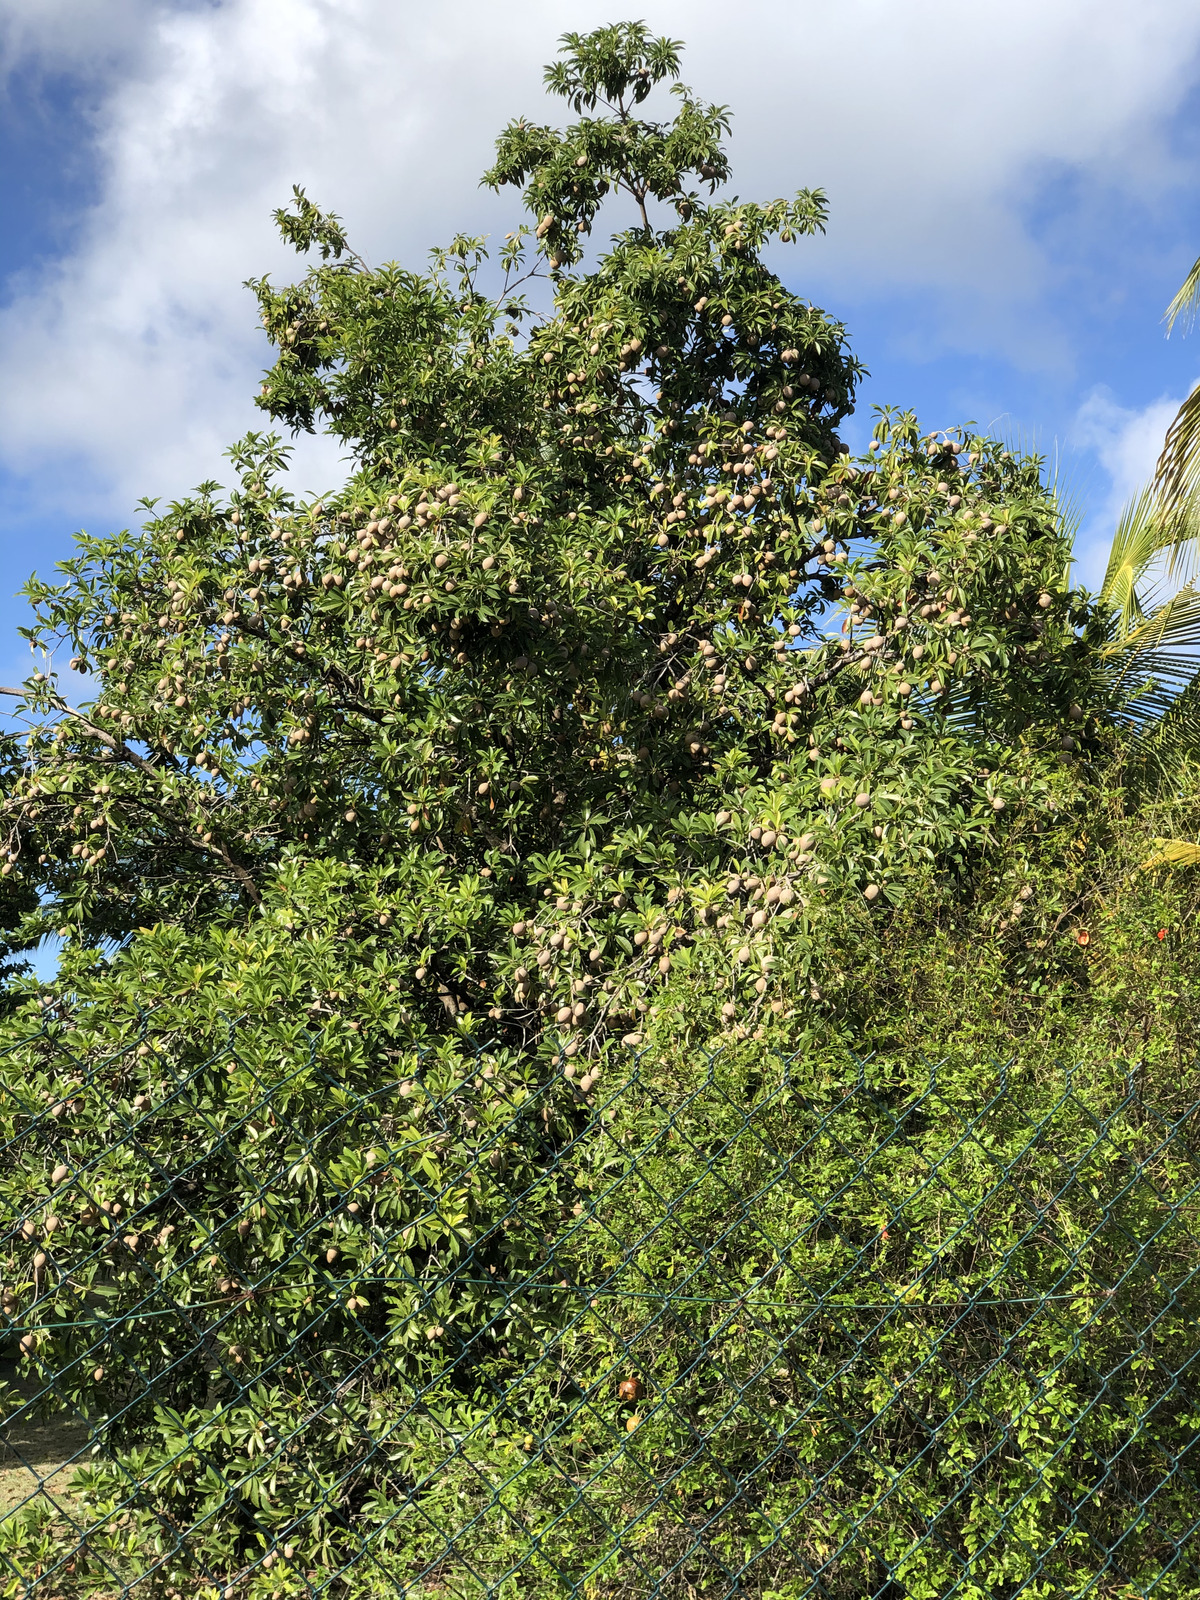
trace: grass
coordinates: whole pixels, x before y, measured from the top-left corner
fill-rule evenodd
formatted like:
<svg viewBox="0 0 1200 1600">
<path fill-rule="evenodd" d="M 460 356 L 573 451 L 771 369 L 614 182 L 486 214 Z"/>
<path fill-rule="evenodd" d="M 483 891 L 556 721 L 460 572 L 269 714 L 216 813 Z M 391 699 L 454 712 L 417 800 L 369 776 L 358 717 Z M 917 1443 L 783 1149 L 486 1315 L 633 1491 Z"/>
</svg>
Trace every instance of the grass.
<svg viewBox="0 0 1200 1600">
<path fill-rule="evenodd" d="M 0 1431 L 0 1523 L 28 1504 L 59 1515 L 78 1512 L 78 1503 L 66 1488 L 87 1446 L 88 1426 L 77 1418 L 28 1419 L 4 1425 Z M 13 1400 L 23 1400 L 25 1387 L 11 1363 L 0 1363 L 0 1375 L 10 1410 Z"/>
</svg>

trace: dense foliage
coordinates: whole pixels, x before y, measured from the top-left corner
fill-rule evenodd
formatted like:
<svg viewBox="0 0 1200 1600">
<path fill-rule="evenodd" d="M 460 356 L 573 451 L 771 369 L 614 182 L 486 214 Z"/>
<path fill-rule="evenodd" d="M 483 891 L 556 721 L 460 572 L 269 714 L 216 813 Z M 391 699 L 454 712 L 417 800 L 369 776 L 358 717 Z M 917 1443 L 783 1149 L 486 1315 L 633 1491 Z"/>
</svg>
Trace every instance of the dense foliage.
<svg viewBox="0 0 1200 1600">
<path fill-rule="evenodd" d="M 618 109 L 557 134 L 518 122 L 501 137 L 493 182 L 524 183 L 538 238 L 515 235 L 503 253 L 510 272 L 548 261 L 555 295 L 552 316 L 478 288 L 482 246 L 460 239 L 432 278 L 347 260 L 340 229 L 300 199 L 284 230 L 331 255 L 295 287 L 257 286 L 266 327 L 281 349 L 259 403 L 294 425 L 325 425 L 352 446 L 360 466 L 339 497 L 298 504 L 277 485 L 278 445 L 251 439 L 234 451 L 241 487 L 226 499 L 209 485 L 131 534 L 87 542 L 59 585 L 34 585 L 36 642 L 65 641 L 101 686 L 87 713 L 46 722 L 10 805 L 12 858 L 85 944 L 165 921 L 236 925 L 274 895 L 281 869 L 328 884 L 355 961 L 368 937 L 395 972 L 415 1043 L 467 1014 L 475 1036 L 525 1045 L 545 1030 L 590 1052 L 652 998 L 660 964 L 690 942 L 726 872 L 759 865 L 783 879 L 897 901 L 913 868 L 969 869 L 1006 807 L 1040 796 L 1045 752 L 1074 744 L 1102 692 L 1066 579 L 1069 546 L 1036 466 L 981 438 L 920 439 L 910 418 L 883 418 L 870 462 L 852 462 L 832 431 L 851 403 L 856 370 L 838 326 L 786 290 L 757 259 L 766 238 L 819 226 L 820 196 L 762 207 L 702 198 L 724 172 L 719 112 L 689 98 L 667 127 L 639 122 L 632 105 L 675 56 L 637 33 L 573 44 L 553 85 L 591 110 L 597 70 Z M 619 234 L 592 272 L 572 277 L 565 266 L 605 187 L 668 196 L 673 225 Z M 35 710 L 55 707 L 54 676 L 29 688 Z M 558 1017 L 586 987 L 583 1019 Z"/>
<path fill-rule="evenodd" d="M 1097 983 L 1072 938 L 1110 860 L 1141 917 L 1162 891 L 1121 855 L 1109 620 L 1068 585 L 1069 542 L 1037 463 L 974 434 L 922 436 L 910 415 L 881 415 L 867 459 L 853 460 L 836 435 L 860 373 L 839 327 L 765 269 L 762 246 L 822 227 L 820 194 L 760 205 L 722 198 L 725 116 L 678 86 L 676 48 L 628 25 L 568 41 L 547 82 L 578 115 L 565 130 L 511 124 L 487 181 L 520 187 L 532 221 L 508 236 L 495 283 L 480 240 L 456 239 L 426 275 L 358 260 L 339 225 L 298 192 L 280 227 L 319 259 L 297 285 L 254 285 L 278 357 L 259 399 L 274 420 L 339 436 L 356 461 L 344 490 L 311 504 L 286 492 L 274 435 L 241 442 L 231 494 L 208 483 L 127 534 L 86 541 L 57 584 L 33 584 L 35 646 L 67 645 L 98 690 L 73 713 L 48 672 L 26 685 L 34 729 L 7 803 L 9 874 L 39 900 L 24 929 L 61 925 L 69 945 L 41 1034 L 6 1059 L 9 1215 L 5 1300 L 31 1363 L 116 1449 L 85 1484 L 97 1507 L 132 1502 L 137 1549 L 169 1552 L 160 1579 L 302 1585 L 296 1562 L 342 1565 L 366 1529 L 397 1567 L 354 1569 L 362 1588 L 431 1569 L 446 1593 L 540 1593 L 567 1579 L 616 1595 L 678 1560 L 675 1592 L 723 1593 L 721 1573 L 746 1566 L 743 1593 L 798 1595 L 846 1539 L 826 1591 L 848 1599 L 895 1566 L 912 1596 L 937 1594 L 982 1549 L 973 1594 L 1031 1575 L 1125 1425 L 1141 1379 L 1092 1395 L 1090 1374 L 1114 1367 L 1111 1324 L 1063 1309 L 960 1333 L 956 1375 L 929 1318 L 846 1325 L 848 1367 L 787 1309 L 685 1327 L 636 1298 L 682 1276 L 714 1304 L 735 1286 L 769 1301 L 1072 1297 L 1144 1272 L 1136 1240 L 1191 1158 L 1156 1146 L 1124 1099 L 1130 1070 L 1168 1121 L 1191 1102 L 1189 1001 L 1123 982 L 1116 952 Z M 1017 1047 L 1021 1057 L 985 1131 L 1008 1184 L 954 1132 Z M 1126 1561 L 1149 1571 L 1186 1515 L 1187 1488 L 1171 1482 Z M 909 1559 L 914 1526 L 947 1496 L 945 1469 L 984 1457 L 988 1470 Z M 1109 1511 L 1037 1581 L 1085 1584 Z M 632 1370 L 664 1404 L 628 1432 L 609 1391 Z M 1021 1235 L 1021 1208 L 1055 1194 L 1070 1248 Z M 1119 1114 L 1112 1141 L 1147 1176 L 1137 1193 L 1095 1153 L 1094 1121 Z M 917 1415 L 938 1416 L 942 1447 L 895 1485 Z M 637 216 L 590 265 L 583 244 L 610 199 Z M 1193 1215 L 1177 1207 L 1164 1234 L 1163 1284 L 1192 1247 Z M 4 1535 L 14 1562 L 53 1542 L 35 1517 Z M 1164 1362 L 1178 1360 L 1189 1313 L 1180 1302 L 1160 1328 Z M 96 1333 L 96 1306 L 156 1313 L 112 1336 Z M 679 107 L 672 122 L 645 121 L 641 107 L 669 79 Z M 554 1526 L 555 1552 L 514 1570 L 531 1532 Z M 134 1559 L 112 1524 L 93 1546 L 115 1565 Z M 544 1291 L 536 1315 L 510 1298 L 533 1275 Z M 1066 1041 L 1082 1064 L 1075 1094 L 1062 1098 Z M 607 1565 L 623 1517 L 634 1568 Z M 521 296 L 524 279 L 549 275 L 549 308 Z M 579 1287 L 605 1283 L 613 1303 L 594 1316 Z M 1012 1472 L 989 1426 L 1022 1438 Z M 908 1129 L 903 1161 L 881 1155 L 898 1120 Z M 803 1512 L 799 1547 L 766 1535 Z M 997 1358 L 1017 1329 L 1029 1371 Z M 1113 1016 L 1146 1023 L 1112 1050 Z M 1186 1421 L 1178 1405 L 1161 1422 L 1171 1449 Z"/>
<path fill-rule="evenodd" d="M 115 1460 L 87 1467 L 80 1529 L 99 1522 L 79 1577 L 146 1572 L 187 1591 L 245 1568 L 264 1596 L 340 1571 L 362 1593 L 422 1575 L 452 1593 L 557 1593 L 590 1573 L 593 1595 L 638 1593 L 670 1569 L 668 1593 L 727 1592 L 804 1595 L 818 1566 L 828 1594 L 850 1598 L 894 1576 L 910 1594 L 990 1593 L 1025 1580 L 1077 1594 L 1111 1561 L 1127 1592 L 1193 1593 L 1196 1577 L 1184 1532 L 1197 1507 L 1186 1468 L 1194 1424 L 1196 1157 L 1195 887 L 1141 869 L 1156 832 L 1196 833 L 1196 805 L 1137 818 L 1064 794 L 1060 823 L 1016 829 L 962 903 L 930 879 L 887 921 L 849 905 L 806 940 L 832 998 L 786 1024 L 787 1052 L 704 1028 L 709 974 L 672 972 L 646 1048 L 576 1075 L 574 1061 L 445 1045 L 423 1056 L 389 1041 L 387 986 L 349 987 L 338 939 L 291 904 L 304 938 L 265 916 L 208 944 L 163 927 L 87 984 L 86 999 L 4 1060 L 7 1207 L 32 1221 L 6 1305 L 58 1400 L 107 1423 Z M 25 1572 L 63 1548 L 63 1528 L 46 1513 L 4 1527 L 6 1556 Z"/>
</svg>

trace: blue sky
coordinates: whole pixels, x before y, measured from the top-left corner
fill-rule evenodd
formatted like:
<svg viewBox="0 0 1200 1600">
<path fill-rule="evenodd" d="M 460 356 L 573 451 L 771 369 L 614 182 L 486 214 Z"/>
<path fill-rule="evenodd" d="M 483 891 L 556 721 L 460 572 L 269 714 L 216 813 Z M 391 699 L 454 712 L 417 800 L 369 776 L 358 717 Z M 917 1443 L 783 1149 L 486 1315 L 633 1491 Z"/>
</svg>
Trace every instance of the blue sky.
<svg viewBox="0 0 1200 1600">
<path fill-rule="evenodd" d="M 243 278 L 292 270 L 268 223 L 296 179 L 344 216 L 364 253 L 420 264 L 428 247 L 457 229 L 501 233 L 515 220 L 511 201 L 478 190 L 494 132 L 509 115 L 557 116 L 541 95 L 540 70 L 560 32 L 624 15 L 610 4 L 462 0 L 451 10 L 395 0 L 0 0 L 0 683 L 22 672 L 20 583 L 68 554 L 72 531 L 127 525 L 139 494 L 171 496 L 224 471 L 223 445 L 259 420 L 250 400 L 267 357 Z M 686 41 L 685 79 L 732 110 L 735 189 L 763 198 L 808 184 L 825 186 L 832 202 L 829 236 L 780 253 L 776 263 L 790 285 L 843 319 L 870 374 L 849 440 L 865 443 L 873 402 L 914 406 L 930 428 L 972 420 L 1036 446 L 1054 462 L 1082 515 L 1081 574 L 1093 578 L 1118 503 L 1151 466 L 1167 420 L 1200 371 L 1200 337 L 1165 340 L 1161 312 L 1200 247 L 1200 11 L 1191 0 L 1026 0 L 952 8 L 916 0 L 748 0 L 743 6 L 667 3 L 637 7 L 651 25 Z M 338 480 L 337 455 L 319 442 L 303 447 L 296 470 L 301 485 L 324 489 Z"/>
</svg>

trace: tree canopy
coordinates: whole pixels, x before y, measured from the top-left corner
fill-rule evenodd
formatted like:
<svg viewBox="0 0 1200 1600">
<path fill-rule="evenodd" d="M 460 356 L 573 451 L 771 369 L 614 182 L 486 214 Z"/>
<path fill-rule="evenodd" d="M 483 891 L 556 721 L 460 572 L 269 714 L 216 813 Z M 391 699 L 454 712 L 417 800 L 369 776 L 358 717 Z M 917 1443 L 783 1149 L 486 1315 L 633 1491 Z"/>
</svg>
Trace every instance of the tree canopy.
<svg viewBox="0 0 1200 1600">
<path fill-rule="evenodd" d="M 629 23 L 567 38 L 545 81 L 574 117 L 561 129 L 516 120 L 501 133 L 487 183 L 519 189 L 524 213 L 491 261 L 485 240 L 455 238 L 424 273 L 355 255 L 341 222 L 297 189 L 278 226 L 310 263 L 295 284 L 252 284 L 276 356 L 257 401 L 274 426 L 330 432 L 352 457 L 346 484 L 318 499 L 288 491 L 281 434 L 252 434 L 233 447 L 234 487 L 206 483 L 115 537 L 86 538 L 54 582 L 32 582 L 31 643 L 92 675 L 94 698 L 68 707 L 52 664 L 23 687 L 30 732 L 6 796 L 8 884 L 33 902 L 18 937 L 58 927 L 68 941 L 59 982 L 19 1008 L 1 1070 L 12 1158 L 2 1180 L 34 1230 L 10 1240 L 5 1311 L 26 1318 L 25 1355 L 142 1473 L 141 1538 L 165 1539 L 154 1495 L 194 1534 L 195 1572 L 246 1570 L 286 1538 L 333 1565 L 367 1515 L 414 1571 L 440 1562 L 432 1529 L 503 1465 L 525 1516 L 555 1528 L 564 1570 L 597 1573 L 610 1554 L 579 1496 L 564 1505 L 562 1463 L 514 1441 L 570 1424 L 633 1350 L 708 1431 L 704 1462 L 666 1493 L 598 1411 L 571 1433 L 572 1471 L 635 1516 L 653 1571 L 670 1558 L 678 1510 L 706 1519 L 772 1430 L 727 1403 L 635 1295 L 588 1322 L 567 1293 L 522 1322 L 503 1294 L 555 1266 L 538 1291 L 618 1279 L 636 1238 L 639 1282 L 666 1283 L 699 1260 L 704 1294 L 736 1284 L 826 1293 L 1055 1295 L 1064 1269 L 1055 1247 L 1001 1242 L 1016 1213 L 971 1145 L 918 1118 L 904 1164 L 871 1165 L 942 1055 L 944 1092 L 968 1107 L 989 1057 L 1024 1052 L 988 1137 L 1040 1196 L 1068 1168 L 1090 1184 L 1059 1206 L 1094 1282 L 1122 1280 L 1154 1196 L 1094 1218 L 1127 1180 L 1096 1157 L 1093 1117 L 1136 1154 L 1142 1133 L 1117 1081 L 1144 1044 L 1142 1091 L 1183 1114 L 1193 1021 L 1160 887 L 1119 844 L 1127 736 L 1158 709 L 1114 589 L 1095 601 L 1070 585 L 1070 536 L 1038 461 L 970 428 L 924 434 L 909 412 L 882 411 L 862 459 L 838 437 L 862 374 L 842 327 L 767 269 L 763 250 L 824 227 L 819 191 L 758 204 L 727 196 L 726 115 L 679 83 L 679 46 Z M 879 1589 L 871 1508 L 911 1435 L 909 1412 L 868 1412 L 890 1383 L 936 1409 L 956 1462 L 981 1454 L 978 1398 L 1029 1415 L 1041 1494 L 989 1433 L 979 1492 L 948 1505 L 945 1539 L 919 1545 L 909 1593 L 944 1593 L 949 1549 L 985 1550 L 1019 1514 L 1024 1552 L 1064 1536 L 1062 1578 L 1104 1566 L 1059 1526 L 1138 1399 L 1087 1387 L 1111 1354 L 1102 1329 L 1064 1350 L 1059 1324 L 1011 1328 L 1093 1431 L 1082 1456 L 1062 1446 L 1038 1382 L 1009 1381 L 986 1338 L 968 1348 L 949 1402 L 925 1324 L 864 1333 L 874 1389 L 838 1376 L 769 1308 L 757 1326 L 778 1390 L 726 1319 L 701 1344 L 800 1451 L 728 1536 L 741 1548 L 802 1512 L 819 1466 L 829 1525 L 806 1533 L 801 1565 L 864 1526 L 831 1594 Z M 1084 914 L 1100 885 L 1163 935 L 1089 969 Z M 884 1250 L 922 1161 L 960 1208 L 941 1254 L 920 1241 L 936 1206 Z M 463 1533 L 459 1593 L 515 1557 L 497 1499 Z M 83 1320 L 101 1294 L 127 1318 L 126 1339 L 95 1364 Z M 233 1299 L 240 1320 L 202 1351 L 176 1313 Z M 871 1434 L 874 1465 L 840 1475 L 848 1412 Z M 1064 1098 L 1058 1053 L 1076 1025 L 1087 1058 Z M 807 1580 L 766 1564 L 744 1593 L 783 1594 Z M 798 1171 L 845 1198 L 813 1223 Z M 53 1270 L 29 1264 L 54 1186 Z M 116 1512 L 118 1467 L 88 1479 L 95 1505 Z M 937 1498 L 940 1461 L 920 1446 L 919 1496 Z M 787 1181 L 759 1207 L 758 1168 L 769 1157 Z M 337 1411 L 328 1433 L 305 1423 L 318 1390 Z M 1189 1316 L 1174 1301 L 1161 1338 L 1184 1340 Z M 977 1218 L 999 1229 L 994 1247 L 960 1237 Z M 133 1310 L 170 1291 L 161 1322 Z M 1136 1561 L 1160 1559 L 1149 1521 Z M 1156 1150 L 1164 1186 L 1183 1169 Z M 829 1106 L 854 1081 L 863 1103 Z"/>
<path fill-rule="evenodd" d="M 166 922 L 194 929 L 260 915 L 285 882 L 314 885 L 309 910 L 388 968 L 413 1043 L 448 1026 L 514 1044 L 596 1049 L 633 1030 L 676 959 L 699 939 L 742 949 L 741 933 L 713 914 L 729 873 L 768 874 L 800 909 L 849 892 L 883 911 L 928 867 L 963 875 L 1012 816 L 1050 796 L 1063 754 L 1101 738 L 1112 695 L 1097 655 L 1105 627 L 1068 585 L 1069 542 L 1037 464 L 973 433 L 922 437 L 910 415 L 881 415 L 868 459 L 852 460 L 836 434 L 860 375 L 841 326 L 785 287 L 760 259 L 766 242 L 821 229 L 826 203 L 817 191 L 762 205 L 723 198 L 725 114 L 678 84 L 678 48 L 632 24 L 569 39 L 546 81 L 580 116 L 561 131 L 518 120 L 503 131 L 487 182 L 520 186 L 531 221 L 513 230 L 499 255 L 504 280 L 489 292 L 484 242 L 457 238 L 425 275 L 355 257 L 340 224 L 300 194 L 278 220 L 285 235 L 320 258 L 296 285 L 254 285 L 277 356 L 258 403 L 290 428 L 326 428 L 348 445 L 356 465 L 342 491 L 310 504 L 279 485 L 286 450 L 275 436 L 250 436 L 231 451 L 239 482 L 229 495 L 212 483 L 152 514 L 140 531 L 84 541 L 58 583 L 33 583 L 35 645 L 68 648 L 99 685 L 93 704 L 68 714 L 50 672 L 26 685 L 37 726 L 9 805 L 11 863 L 40 895 L 44 914 L 90 946 Z M 585 268 L 583 242 L 605 205 L 625 200 L 638 214 Z M 644 120 L 650 91 L 668 83 L 678 105 L 671 122 Z M 553 303 L 539 312 L 519 291 L 546 272 Z M 726 999 L 761 1010 L 734 982 Z"/>
</svg>

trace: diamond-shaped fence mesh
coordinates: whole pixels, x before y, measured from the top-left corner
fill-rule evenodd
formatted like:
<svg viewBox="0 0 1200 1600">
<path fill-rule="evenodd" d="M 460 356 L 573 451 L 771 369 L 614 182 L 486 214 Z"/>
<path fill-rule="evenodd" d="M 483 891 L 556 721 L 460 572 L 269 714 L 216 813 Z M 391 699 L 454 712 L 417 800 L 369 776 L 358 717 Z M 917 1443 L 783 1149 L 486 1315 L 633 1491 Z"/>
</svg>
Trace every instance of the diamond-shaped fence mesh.
<svg viewBox="0 0 1200 1600">
<path fill-rule="evenodd" d="M 4 1458 L 0 1466 L 0 1584 L 7 1595 L 338 1595 L 772 1597 L 1190 1596 L 1200 1594 L 1200 1110 L 1179 1082 L 1155 1089 L 1113 1064 L 1046 1072 L 989 1065 L 945 1081 L 936 1067 L 853 1062 L 840 1071 L 743 1043 L 666 1062 L 628 1052 L 597 1067 L 506 1056 L 456 1040 L 422 1055 L 368 1048 L 353 1029 L 289 1018 L 232 1020 L 201 1042 L 154 1025 L 118 1049 L 63 1016 L 8 1049 L 1 1065 Z"/>
</svg>

